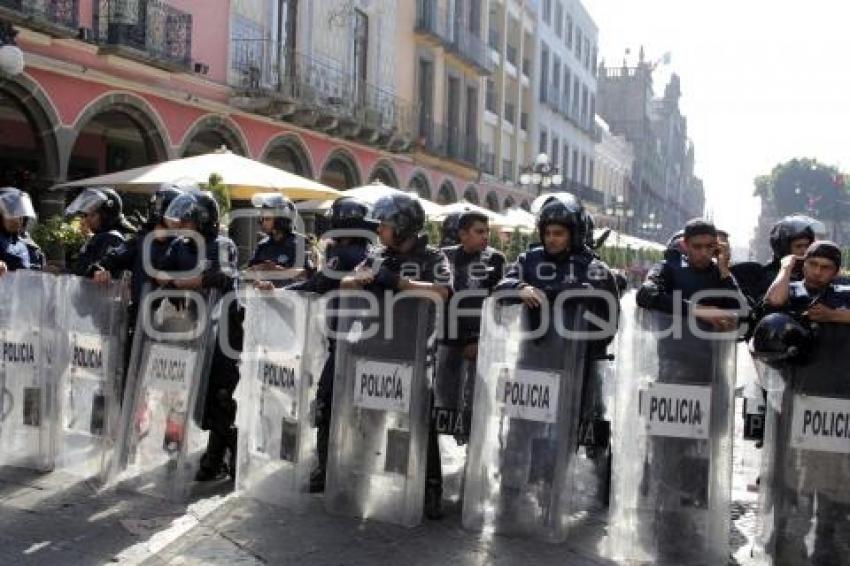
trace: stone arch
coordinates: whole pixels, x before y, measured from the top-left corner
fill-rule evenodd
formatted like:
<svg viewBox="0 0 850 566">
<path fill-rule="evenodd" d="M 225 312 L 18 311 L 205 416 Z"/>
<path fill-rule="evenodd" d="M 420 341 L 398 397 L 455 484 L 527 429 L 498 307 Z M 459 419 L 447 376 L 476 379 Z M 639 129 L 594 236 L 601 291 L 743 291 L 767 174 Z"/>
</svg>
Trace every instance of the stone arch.
<svg viewBox="0 0 850 566">
<path fill-rule="evenodd" d="M 213 114 L 200 117 L 185 134 L 180 148 L 178 152 L 179 157 L 193 156 L 214 151 L 224 145 L 232 152 L 242 156 L 249 156 L 248 146 L 244 135 L 240 127 L 226 116 Z"/>
<path fill-rule="evenodd" d="M 416 191 L 420 197 L 430 200 L 432 196 L 431 186 L 427 175 L 421 171 L 417 171 L 411 178 L 408 184 L 408 188 Z"/>
<path fill-rule="evenodd" d="M 485 206 L 489 209 L 494 212 L 500 212 L 499 199 L 495 192 L 492 191 L 487 193 L 485 200 Z"/>
<path fill-rule="evenodd" d="M 164 123 L 159 115 L 149 102 L 143 98 L 133 94 L 124 92 L 113 92 L 101 96 L 88 104 L 78 116 L 73 126 L 74 138 L 70 143 L 69 154 L 72 152 L 85 128 L 99 117 L 114 112 L 125 115 L 138 129 L 142 137 L 149 160 L 153 162 L 169 160 L 171 156 L 170 147 L 170 140 Z"/>
<path fill-rule="evenodd" d="M 471 203 L 478 205 L 480 201 L 479 198 L 478 193 L 475 186 L 469 185 L 464 192 L 463 199 Z"/>
<path fill-rule="evenodd" d="M 387 160 L 379 160 L 373 168 L 368 181 L 379 181 L 388 186 L 395 188 L 400 188 L 400 183 L 397 174 L 391 162 Z"/>
<path fill-rule="evenodd" d="M 14 77 L 0 77 L 0 107 L 8 104 L 9 119 L 19 119 L 22 115 L 24 122 L 24 128 L 28 128 L 33 145 L 29 147 L 20 147 L 16 152 L 6 148 L 0 153 L 0 185 L 14 185 L 29 192 L 41 215 L 48 216 L 58 213 L 62 201 L 44 190 L 59 181 L 64 180 L 68 154 L 57 135 L 57 130 L 60 125 L 60 118 L 52 102 L 40 85 L 25 74 Z M 29 152 L 29 159 L 23 161 L 16 155 L 18 150 L 24 157 Z M 0 138 L 0 147 L 7 145 L 11 140 Z M 27 167 L 27 163 L 32 163 L 32 171 Z M 21 140 L 15 140 L 17 145 L 21 146 Z M 6 170 L 5 160 L 9 165 L 9 171 Z M 56 206 L 50 206 L 56 201 Z"/>
<path fill-rule="evenodd" d="M 520 209 L 521 208 L 526 211 L 530 211 L 530 204 L 528 200 L 523 200 L 520 205 Z"/>
<path fill-rule="evenodd" d="M 503 210 L 504 210 L 515 207 L 516 206 L 513 197 L 509 196 L 505 198 L 503 206 Z"/>
<path fill-rule="evenodd" d="M 285 134 L 271 139 L 262 154 L 261 161 L 295 174 L 312 179 L 314 175 L 314 169 L 311 155 L 303 141 L 299 136 L 292 134 Z"/>
<path fill-rule="evenodd" d="M 331 153 L 327 158 L 322 168 L 320 182 L 339 190 L 345 190 L 360 186 L 362 185 L 362 178 L 357 161 L 349 150 L 342 148 L 338 148 Z"/>
<path fill-rule="evenodd" d="M 441 185 L 437 194 L 435 202 L 439 204 L 449 204 L 457 201 L 457 194 L 453 183 L 449 180 L 445 180 Z"/>
</svg>

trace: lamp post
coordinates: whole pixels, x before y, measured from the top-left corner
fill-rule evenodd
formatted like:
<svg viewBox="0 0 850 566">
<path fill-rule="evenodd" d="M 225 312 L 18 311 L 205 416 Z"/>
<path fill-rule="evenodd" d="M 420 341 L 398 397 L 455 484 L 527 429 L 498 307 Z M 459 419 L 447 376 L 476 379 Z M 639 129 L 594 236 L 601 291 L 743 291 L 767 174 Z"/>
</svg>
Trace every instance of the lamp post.
<svg viewBox="0 0 850 566">
<path fill-rule="evenodd" d="M 656 221 L 656 216 L 655 212 L 650 212 L 648 216 L 648 221 L 641 224 L 641 229 L 646 235 L 650 235 L 657 236 L 658 232 L 659 234 L 663 228 L 662 223 Z"/>
<path fill-rule="evenodd" d="M 605 209 L 608 216 L 615 216 L 617 220 L 616 229 L 617 232 L 615 242 L 616 240 L 616 246 L 619 248 L 620 233 L 622 229 L 621 222 L 624 218 L 627 220 L 633 218 L 635 213 L 634 210 L 626 206 L 623 195 L 617 195 L 613 204 Z"/>
<path fill-rule="evenodd" d="M 24 58 L 22 50 L 16 45 L 15 40 L 17 32 L 9 22 L 0 21 L 0 74 L 14 77 L 22 73 L 24 69 Z"/>
<path fill-rule="evenodd" d="M 534 165 L 521 167 L 519 181 L 522 186 L 536 186 L 538 196 L 551 187 L 558 187 L 563 183 L 563 178 L 557 167 L 551 166 L 549 157 L 546 153 L 541 153 L 536 157 Z"/>
</svg>

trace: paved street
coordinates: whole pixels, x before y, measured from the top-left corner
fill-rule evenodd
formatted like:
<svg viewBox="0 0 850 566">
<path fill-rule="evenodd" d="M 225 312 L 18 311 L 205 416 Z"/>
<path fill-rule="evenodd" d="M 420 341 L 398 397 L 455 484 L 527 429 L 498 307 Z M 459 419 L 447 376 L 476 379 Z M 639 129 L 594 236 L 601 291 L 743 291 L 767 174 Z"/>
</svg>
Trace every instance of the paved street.
<svg viewBox="0 0 850 566">
<path fill-rule="evenodd" d="M 0 565 L 35 564 L 91 565 L 109 563 L 162 565 L 227 564 L 456 564 L 467 565 L 492 564 L 605 564 L 605 517 L 593 517 L 564 545 L 550 545 L 519 539 L 471 533 L 461 529 L 457 496 L 461 452 L 450 449 L 454 442 L 446 438 L 447 497 L 455 500 L 447 506 L 447 518 L 411 529 L 330 516 L 323 511 L 322 500 L 318 495 L 304 514 L 297 514 L 245 498 L 226 495 L 227 484 L 210 486 L 187 507 L 167 503 L 141 495 L 109 492 L 98 493 L 93 485 L 58 473 L 45 475 L 10 468 L 0 469 Z M 735 448 L 732 545 L 738 563 L 747 565 L 754 528 L 757 495 L 747 487 L 757 475 L 758 452 L 739 438 Z M 741 364 L 739 385 L 752 378 L 746 364 Z"/>
</svg>

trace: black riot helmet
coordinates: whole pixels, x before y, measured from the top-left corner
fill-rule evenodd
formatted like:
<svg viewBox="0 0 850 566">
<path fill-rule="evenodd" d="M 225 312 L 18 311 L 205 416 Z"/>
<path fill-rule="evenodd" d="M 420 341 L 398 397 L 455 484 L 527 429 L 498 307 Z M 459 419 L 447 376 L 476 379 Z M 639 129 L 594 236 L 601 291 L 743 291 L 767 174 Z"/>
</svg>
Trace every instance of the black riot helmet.
<svg viewBox="0 0 850 566">
<path fill-rule="evenodd" d="M 328 217 L 330 221 L 331 230 L 368 230 L 374 232 L 377 226 L 377 222 L 370 218 L 372 211 L 371 205 L 353 196 L 343 196 L 334 201 L 329 211 Z"/>
<path fill-rule="evenodd" d="M 550 224 L 557 224 L 563 226 L 569 230 L 571 235 L 570 248 L 570 253 L 578 253 L 584 250 L 587 244 L 587 238 L 586 233 L 588 224 L 584 209 L 578 200 L 569 193 L 555 193 L 545 201 L 537 214 L 536 224 L 541 242 L 545 241 L 545 228 Z"/>
<path fill-rule="evenodd" d="M 64 215 L 68 218 L 96 213 L 100 214 L 101 222 L 100 231 L 108 231 L 121 227 L 123 216 L 122 212 L 123 206 L 122 200 L 116 191 L 110 187 L 85 188 L 66 208 Z"/>
<path fill-rule="evenodd" d="M 5 218 L 21 218 L 21 232 L 26 230 L 28 224 L 34 222 L 37 218 L 30 196 L 26 193 L 14 187 L 5 187 L 0 189 L 0 219 Z M 4 227 L 0 221 L 0 232 L 5 232 Z"/>
<path fill-rule="evenodd" d="M 751 345 L 751 352 L 753 356 L 775 369 L 781 369 L 789 363 L 803 363 L 810 355 L 813 343 L 812 329 L 787 313 L 771 313 L 760 320 L 755 328 Z"/>
<path fill-rule="evenodd" d="M 810 243 L 815 241 L 815 227 L 818 223 L 818 221 L 807 216 L 799 215 L 793 215 L 784 217 L 774 224 L 770 232 L 770 245 L 775 259 L 780 259 L 791 253 L 791 245 L 794 240 L 805 238 L 809 239 Z"/>
<path fill-rule="evenodd" d="M 294 222 L 297 217 L 297 211 L 293 202 L 288 198 L 279 193 L 270 192 L 272 193 L 258 193 L 252 196 L 251 202 L 254 207 L 261 210 L 266 210 L 270 211 L 274 219 L 273 228 L 283 233 L 290 233 Z"/>
<path fill-rule="evenodd" d="M 219 205 L 210 191 L 198 191 L 196 192 L 186 192 L 175 197 L 166 210 L 164 215 L 164 219 L 178 222 L 183 221 L 190 221 L 196 224 L 198 232 L 205 236 L 210 237 L 218 235 L 219 230 L 220 212 Z"/>
<path fill-rule="evenodd" d="M 460 243 L 459 234 L 459 228 L 461 217 L 463 216 L 464 212 L 459 211 L 451 213 L 444 218 L 441 227 L 441 234 L 440 247 L 444 247 L 456 245 Z"/>
<path fill-rule="evenodd" d="M 148 204 L 147 218 L 149 225 L 154 226 L 163 223 L 165 212 L 174 199 L 185 192 L 185 188 L 173 183 L 163 183 L 160 187 L 151 197 Z"/>
<path fill-rule="evenodd" d="M 424 227 L 425 221 L 425 212 L 417 197 L 402 193 L 382 196 L 374 205 L 370 219 L 380 223 L 386 223 L 393 228 L 396 244 L 417 236 Z"/>
</svg>

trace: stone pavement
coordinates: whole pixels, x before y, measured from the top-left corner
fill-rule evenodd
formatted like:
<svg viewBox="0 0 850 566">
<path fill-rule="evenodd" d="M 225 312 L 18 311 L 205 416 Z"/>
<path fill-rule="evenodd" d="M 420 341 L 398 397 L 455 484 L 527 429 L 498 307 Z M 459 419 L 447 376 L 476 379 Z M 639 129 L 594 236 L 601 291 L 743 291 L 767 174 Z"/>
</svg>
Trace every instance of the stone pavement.
<svg viewBox="0 0 850 566">
<path fill-rule="evenodd" d="M 162 565 L 289 564 L 334 565 L 339 564 L 402 565 L 437 564 L 480 565 L 484 564 L 585 565 L 610 564 L 604 557 L 606 529 L 605 517 L 592 517 L 564 545 L 552 545 L 514 538 L 471 533 L 461 529 L 457 500 L 458 484 L 456 472 L 462 466 L 458 450 L 448 450 L 446 468 L 455 480 L 453 485 L 447 480 L 447 496 L 454 498 L 443 521 L 427 522 L 413 529 L 331 516 L 324 512 L 321 497 L 316 496 L 304 514 L 297 514 L 242 497 L 227 495 L 227 484 L 211 485 L 189 505 L 178 505 L 136 494 L 99 491 L 91 484 L 59 473 L 45 474 L 0 467 L 0 565 L 34 564 L 93 565 L 108 563 Z M 759 454 L 751 444 L 740 439 L 740 430 L 735 442 L 732 544 L 736 564 L 752 564 L 749 554 L 756 523 L 757 496 L 749 486 L 758 474 Z M 750 378 L 749 368 L 741 367 L 739 386 Z M 455 443 L 446 437 L 446 449 Z"/>
</svg>

